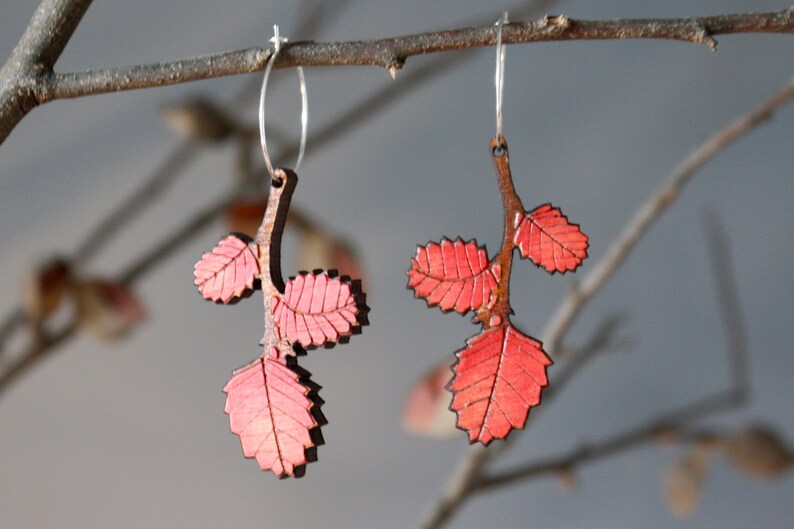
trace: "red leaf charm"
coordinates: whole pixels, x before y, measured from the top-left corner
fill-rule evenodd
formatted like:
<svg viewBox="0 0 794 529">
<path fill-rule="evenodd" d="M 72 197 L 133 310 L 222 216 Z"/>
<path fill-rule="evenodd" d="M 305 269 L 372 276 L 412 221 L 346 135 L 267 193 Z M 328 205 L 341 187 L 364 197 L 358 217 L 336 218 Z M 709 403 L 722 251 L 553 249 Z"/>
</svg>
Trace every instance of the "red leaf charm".
<svg viewBox="0 0 794 529">
<path fill-rule="evenodd" d="M 500 268 L 498 264 L 490 264 L 485 249 L 478 247 L 475 241 L 463 242 L 460 238 L 453 242 L 445 238 L 439 243 L 430 243 L 424 247 L 418 246 L 416 256 L 412 261 L 412 268 L 406 273 L 409 277 L 408 287 L 413 288 L 417 297 L 425 298 L 429 306 L 438 306 L 444 311 L 454 310 L 462 314 L 491 304 L 491 293 L 497 286 L 500 276 Z"/>
<path fill-rule="evenodd" d="M 259 265 L 257 255 L 259 246 L 249 243 L 236 235 L 232 234 L 221 240 L 211 252 L 204 254 L 194 267 L 195 284 L 204 298 L 217 302 L 228 303 L 234 298 L 238 298 L 253 290 L 254 282 L 259 273 Z"/>
<path fill-rule="evenodd" d="M 552 363 L 543 351 L 540 343 L 522 334 L 507 324 L 489 330 L 469 340 L 467 347 L 457 352 L 458 361 L 453 367 L 455 375 L 449 386 L 454 395 L 450 408 L 458 413 L 457 427 L 468 432 L 471 444 L 478 441 L 486 446 L 494 439 L 503 439 L 515 428 L 523 428 L 530 408 L 540 403 L 541 389 L 547 385 L 546 367 Z"/>
<path fill-rule="evenodd" d="M 268 356 L 257 360 L 235 371 L 232 377 L 223 390 L 227 395 L 225 411 L 230 417 L 231 430 L 240 437 L 244 455 L 255 458 L 263 470 L 271 470 L 281 478 L 302 473 L 301 467 L 309 461 L 306 451 L 316 445 L 310 431 L 320 425 L 312 413 L 314 404 L 310 395 L 311 389 L 302 382 L 300 374 Z"/>
<path fill-rule="evenodd" d="M 522 257 L 531 259 L 536 265 L 541 266 L 550 273 L 558 272 L 563 273 L 574 270 L 578 267 L 587 256 L 588 237 L 580 231 L 579 225 L 570 223 L 567 218 L 558 208 L 554 208 L 549 203 L 540 206 L 528 214 L 522 213 L 517 215 L 514 224 L 517 229 L 513 241 L 520 251 Z"/>
<path fill-rule="evenodd" d="M 261 288 L 265 305 L 264 333 L 260 342 L 263 352 L 260 358 L 237 370 L 224 388 L 227 398 L 225 411 L 229 415 L 231 431 L 239 436 L 245 457 L 254 457 L 262 469 L 271 470 L 279 477 L 302 476 L 308 463 L 316 460 L 316 446 L 323 443 L 319 427 L 326 422 L 319 409 L 323 402 L 317 394 L 319 387 L 308 379 L 309 374 L 297 365 L 297 354 L 305 347 L 333 343 L 359 331 L 362 326 L 368 324 L 365 296 L 360 289 L 360 282 L 318 270 L 311 274 L 302 273 L 284 284 L 281 273 L 280 246 L 291 200 L 298 178 L 294 172 L 284 169 L 273 169 L 266 208 L 239 203 L 231 210 L 230 221 L 248 223 L 253 213 L 263 215 L 255 240 L 249 243 L 243 235 L 233 234 L 225 238 L 195 265 L 195 282 L 204 298 L 229 303 L 250 292 L 254 287 Z"/>
<path fill-rule="evenodd" d="M 284 295 L 273 298 L 273 316 L 276 323 L 276 331 L 279 338 L 285 338 L 291 342 L 297 342 L 304 346 L 321 346 L 327 343 L 335 343 L 342 337 L 353 334 L 354 327 L 359 326 L 358 317 L 360 310 L 355 289 L 350 283 L 339 278 L 331 278 L 327 272 L 300 274 L 286 283 Z"/>
</svg>

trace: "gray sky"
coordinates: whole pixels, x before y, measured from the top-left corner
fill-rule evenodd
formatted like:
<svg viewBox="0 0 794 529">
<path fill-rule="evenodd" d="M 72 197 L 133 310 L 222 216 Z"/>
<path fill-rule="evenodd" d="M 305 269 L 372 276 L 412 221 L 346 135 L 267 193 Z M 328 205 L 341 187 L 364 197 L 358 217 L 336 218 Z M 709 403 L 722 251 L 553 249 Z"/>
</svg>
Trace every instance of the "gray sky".
<svg viewBox="0 0 794 529">
<path fill-rule="evenodd" d="M 407 391 L 424 370 L 452 354 L 479 330 L 466 319 L 428 309 L 405 289 L 405 273 L 416 246 L 444 236 L 474 238 L 494 252 L 501 238 L 501 209 L 487 147 L 493 133 L 493 49 L 467 51 L 460 66 L 417 87 L 366 123 L 319 149 L 309 145 L 293 203 L 357 246 L 369 278 L 370 327 L 344 347 L 315 351 L 300 362 L 323 387 L 326 443 L 302 480 L 279 481 L 242 457 L 237 439 L 229 432 L 222 388 L 233 369 L 257 357 L 262 315 L 257 297 L 229 308 L 202 302 L 192 284 L 192 264 L 227 231 L 218 221 L 136 288 L 149 309 L 149 321 L 125 341 L 109 347 L 81 335 L 14 386 L 0 402 L 0 521 L 10 528 L 411 527 L 442 488 L 466 444 L 465 433 L 445 443 L 414 437 L 401 430 L 400 417 Z M 788 108 L 708 165 L 578 321 L 569 338 L 575 346 L 612 312 L 628 313 L 632 349 L 599 358 L 521 434 L 505 464 L 562 453 L 585 441 L 601 439 L 727 385 L 726 339 L 718 313 L 701 217 L 706 208 L 718 211 L 725 220 L 750 341 L 752 400 L 742 412 L 712 418 L 708 424 L 729 429 L 751 421 L 771 424 L 794 444 L 792 326 L 794 106 Z M 719 51 L 677 42 L 647 41 L 554 43 L 508 47 L 503 119 L 516 186 L 527 208 L 549 201 L 560 207 L 590 235 L 590 257 L 581 270 L 586 275 L 633 212 L 691 147 L 770 95 L 794 73 L 794 41 L 791 36 L 721 36 Z M 103 215 L 113 210 L 180 141 L 161 124 L 157 109 L 194 93 L 227 100 L 248 78 L 239 77 L 48 104 L 32 112 L 0 148 L 0 265 L 0 315 L 17 305 L 19 279 L 36 259 L 71 250 Z M 94 2 L 56 68 L 65 71 L 165 60 L 265 44 L 276 22 L 291 39 L 346 40 L 382 37 L 453 27 L 473 18 L 493 22 L 507 5 L 473 1 L 354 1 L 315 35 L 293 35 L 299 2 L 125 1 Z M 698 512 L 683 522 L 668 514 L 660 495 L 661 474 L 683 452 L 651 446 L 581 468 L 579 491 L 566 495 L 550 477 L 471 500 L 450 527 L 785 528 L 794 517 L 792 475 L 770 485 L 747 481 L 720 459 L 715 460 Z M 87 273 L 110 277 L 201 207 L 221 195 L 231 182 L 234 150 L 209 147 L 179 183 L 85 268 Z M 783 9 L 790 4 L 778 1 L 653 1 L 562 1 L 552 11 L 578 18 L 669 17 Z M 381 88 L 400 81 L 375 68 L 316 68 L 307 71 L 312 131 Z M 513 322 L 537 336 L 566 290 L 566 280 L 519 261 L 512 276 Z M 7 57 L 36 7 L 38 0 L 4 0 L 0 6 L 0 52 Z M 272 119 L 288 130 L 297 121 L 292 73 L 273 92 Z M 252 101 L 236 113 L 253 124 L 257 109 Z M 289 244 L 284 273 L 296 270 Z M 408 61 L 405 73 L 429 60 L 417 57 Z"/>
</svg>

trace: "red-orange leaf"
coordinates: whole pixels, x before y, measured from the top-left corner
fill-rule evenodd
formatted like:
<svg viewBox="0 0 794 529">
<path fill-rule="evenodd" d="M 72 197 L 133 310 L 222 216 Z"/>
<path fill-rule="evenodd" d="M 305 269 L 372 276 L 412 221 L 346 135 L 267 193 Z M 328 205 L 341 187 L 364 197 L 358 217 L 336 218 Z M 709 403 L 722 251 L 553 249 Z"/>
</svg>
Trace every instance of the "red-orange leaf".
<svg viewBox="0 0 794 529">
<path fill-rule="evenodd" d="M 558 272 L 563 273 L 574 270 L 578 267 L 587 256 L 588 237 L 580 231 L 579 225 L 569 222 L 559 209 L 545 203 L 528 214 L 518 214 L 513 224 L 517 229 L 514 238 L 514 243 L 519 249 L 522 257 L 531 259 L 536 265 L 541 266 L 551 273 Z"/>
<path fill-rule="evenodd" d="M 220 241 L 212 251 L 204 254 L 194 267 L 195 284 L 201 294 L 205 299 L 217 302 L 228 303 L 234 298 L 242 297 L 253 289 L 255 279 L 259 273 L 259 265 L 257 257 L 258 246 L 248 242 L 235 234 L 231 234 Z"/>
<path fill-rule="evenodd" d="M 300 375 L 277 360 L 267 357 L 258 359 L 235 372 L 223 390 L 227 395 L 225 411 L 230 417 L 231 430 L 240 437 L 244 456 L 255 458 L 263 470 L 270 470 L 280 477 L 295 476 L 309 460 L 306 451 L 316 446 L 310 431 L 319 426 L 312 412 L 313 402 L 310 395 L 311 389 L 302 382 Z"/>
<path fill-rule="evenodd" d="M 317 273 L 303 273 L 288 281 L 283 296 L 273 298 L 272 307 L 278 337 L 299 343 L 303 346 L 318 346 L 336 342 L 342 337 L 351 335 L 359 323 L 360 305 L 357 298 L 357 292 L 349 282 L 337 277 L 332 279 L 326 271 Z"/>
<path fill-rule="evenodd" d="M 475 241 L 464 242 L 460 238 L 454 241 L 444 238 L 440 244 L 431 242 L 426 246 L 417 248 L 416 257 L 412 259 L 412 268 L 406 273 L 409 277 L 408 287 L 413 288 L 417 297 L 425 298 L 429 306 L 438 306 L 444 311 L 454 310 L 462 314 L 491 304 L 491 293 L 497 286 L 500 275 L 500 265 L 489 263 L 485 249 L 478 247 Z"/>
<path fill-rule="evenodd" d="M 541 389 L 547 385 L 546 367 L 552 363 L 543 351 L 540 343 L 522 334 L 507 324 L 489 330 L 467 341 L 467 347 L 457 352 L 458 361 L 453 367 L 455 375 L 449 386 L 454 395 L 450 408 L 458 413 L 457 428 L 468 431 L 470 443 L 478 441 L 487 446 L 494 439 L 503 439 L 515 428 L 523 428 L 530 408 L 540 403 Z"/>
</svg>

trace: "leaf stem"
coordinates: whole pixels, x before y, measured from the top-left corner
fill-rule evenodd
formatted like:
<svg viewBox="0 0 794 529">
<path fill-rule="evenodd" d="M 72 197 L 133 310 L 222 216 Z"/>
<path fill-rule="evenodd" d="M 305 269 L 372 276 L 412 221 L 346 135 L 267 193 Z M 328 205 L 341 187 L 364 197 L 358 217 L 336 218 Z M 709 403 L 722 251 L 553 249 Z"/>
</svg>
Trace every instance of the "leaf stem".
<svg viewBox="0 0 794 529">
<path fill-rule="evenodd" d="M 501 135 L 494 138 L 490 143 L 489 148 L 496 172 L 498 185 L 502 199 L 504 212 L 504 225 L 502 245 L 498 253 L 491 262 L 499 265 L 500 271 L 497 289 L 493 292 L 496 298 L 495 303 L 478 309 L 476 318 L 484 325 L 484 331 L 507 323 L 511 310 L 509 303 L 509 286 L 512 264 L 513 251 L 515 247 L 513 242 L 516 230 L 515 219 L 523 213 L 523 205 L 514 188 L 509 162 L 508 145 Z"/>
</svg>

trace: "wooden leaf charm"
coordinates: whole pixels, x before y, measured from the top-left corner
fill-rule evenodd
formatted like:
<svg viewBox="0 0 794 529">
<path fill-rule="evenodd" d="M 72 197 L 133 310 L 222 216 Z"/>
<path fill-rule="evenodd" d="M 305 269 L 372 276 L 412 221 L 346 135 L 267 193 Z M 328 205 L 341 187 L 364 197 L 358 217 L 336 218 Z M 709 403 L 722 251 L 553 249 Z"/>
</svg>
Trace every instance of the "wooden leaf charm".
<svg viewBox="0 0 794 529">
<path fill-rule="evenodd" d="M 426 299 L 428 306 L 438 306 L 444 311 L 454 310 L 462 314 L 491 304 L 491 293 L 497 286 L 500 276 L 500 266 L 489 262 L 485 249 L 477 246 L 475 241 L 463 242 L 460 238 L 454 241 L 444 238 L 440 244 L 431 242 L 426 246 L 417 248 L 416 257 L 412 259 L 412 268 L 406 273 L 409 277 L 408 287 L 413 289 L 417 297 Z"/>
<path fill-rule="evenodd" d="M 467 431 L 471 442 L 478 441 L 487 446 L 493 439 L 504 439 L 513 428 L 523 428 L 530 408 L 540 403 L 541 389 L 547 385 L 546 367 L 552 363 L 543 351 L 540 343 L 518 332 L 509 323 L 487 331 L 469 340 L 467 347 L 457 352 L 458 361 L 453 367 L 455 376 L 448 386 L 455 394 L 450 408 L 458 412 L 458 427 Z"/>
<path fill-rule="evenodd" d="M 357 320 L 359 309 L 354 289 L 350 283 L 338 278 L 330 278 L 327 272 L 309 274 L 303 273 L 287 282 L 284 293 L 280 298 L 274 297 L 273 317 L 277 323 L 276 329 L 279 337 L 285 338 L 291 342 L 297 342 L 305 347 L 337 342 L 342 337 L 351 335 L 359 324 Z"/>
<path fill-rule="evenodd" d="M 307 463 L 316 460 L 316 446 L 322 442 L 320 427 L 325 421 L 319 410 L 322 401 L 317 394 L 319 387 L 308 380 L 308 373 L 297 366 L 297 354 L 304 347 L 332 344 L 359 331 L 367 323 L 365 297 L 360 291 L 360 282 L 318 270 L 310 274 L 303 272 L 284 285 L 280 268 L 280 244 L 292 194 L 297 183 L 297 175 L 289 170 L 275 169 L 273 175 L 264 217 L 252 243 L 236 235 L 225 237 L 212 252 L 204 255 L 195 268 L 196 284 L 204 298 L 227 303 L 250 291 L 258 281 L 264 296 L 264 334 L 260 343 L 263 352 L 260 358 L 236 371 L 224 389 L 227 395 L 226 409 L 232 432 L 239 435 L 245 457 L 254 457 L 263 470 L 271 470 L 279 477 L 302 476 Z"/>
<path fill-rule="evenodd" d="M 225 411 L 230 417 L 231 430 L 240 437 L 244 456 L 256 459 L 262 469 L 268 469 L 281 478 L 295 475 L 308 462 L 306 451 L 315 446 L 311 431 L 319 426 L 312 412 L 314 404 L 310 398 L 310 388 L 302 383 L 300 375 L 271 357 L 258 359 L 246 366 L 235 371 L 232 378 L 223 389 L 227 396 Z"/>
<path fill-rule="evenodd" d="M 204 254 L 194 267 L 195 284 L 205 299 L 228 304 L 232 299 L 241 297 L 253 290 L 254 281 L 259 273 L 259 265 L 257 256 L 258 246 L 252 244 L 235 234 L 231 234 L 220 241 L 212 251 Z"/>
<path fill-rule="evenodd" d="M 497 255 L 489 260 L 484 248 L 478 247 L 475 242 L 451 241 L 447 239 L 418 248 L 410 269 L 408 287 L 414 290 L 417 297 L 426 299 L 429 306 L 437 305 L 444 311 L 455 310 L 463 314 L 474 309 L 473 323 L 481 323 L 482 334 L 468 340 L 466 347 L 456 353 L 458 360 L 453 366 L 454 377 L 447 387 L 454 395 L 449 409 L 457 412 L 457 428 L 467 431 L 470 443 L 479 442 L 486 446 L 495 439 L 504 439 L 514 429 L 524 427 L 530 408 L 540 403 L 541 390 L 548 384 L 546 367 L 552 363 L 538 341 L 519 332 L 510 323 L 509 284 L 513 254 L 516 249 L 550 272 L 564 272 L 576 269 L 587 256 L 588 238 L 557 209 L 547 204 L 527 214 L 514 188 L 506 140 L 499 134 L 489 145 L 504 209 L 504 229 L 502 245 Z M 438 379 L 430 378 L 414 390 L 409 401 L 410 423 L 413 429 L 421 432 L 430 431 L 432 410 L 426 403 L 432 400 L 428 384 Z"/>
<path fill-rule="evenodd" d="M 522 213 L 516 216 L 514 224 L 517 230 L 513 240 L 522 257 L 531 259 L 534 263 L 552 273 L 558 272 L 563 273 L 574 270 L 578 267 L 587 256 L 588 238 L 580 229 L 577 224 L 570 223 L 565 215 L 558 208 L 554 208 L 549 204 L 543 204 L 528 214 Z"/>
</svg>

